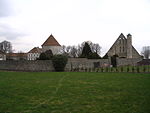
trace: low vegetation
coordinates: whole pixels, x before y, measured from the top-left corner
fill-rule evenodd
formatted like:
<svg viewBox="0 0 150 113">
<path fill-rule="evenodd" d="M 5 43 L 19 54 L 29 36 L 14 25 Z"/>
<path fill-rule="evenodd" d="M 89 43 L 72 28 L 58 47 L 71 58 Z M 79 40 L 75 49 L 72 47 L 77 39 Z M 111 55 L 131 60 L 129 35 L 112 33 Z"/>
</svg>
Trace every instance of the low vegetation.
<svg viewBox="0 0 150 113">
<path fill-rule="evenodd" d="M 68 60 L 67 56 L 61 55 L 54 55 L 52 59 L 52 62 L 55 69 L 55 71 L 60 72 L 60 71 L 64 71 L 66 65 Z"/>
<path fill-rule="evenodd" d="M 113 67 L 107 67 L 93 68 L 79 68 L 81 69 L 77 68 L 72 69 L 72 71 L 76 71 L 76 72 L 80 71 L 85 72 L 112 72 L 127 73 L 150 73 L 150 66 L 146 65 L 147 66 L 127 66 Z"/>
<path fill-rule="evenodd" d="M 27 73 L 29 72 L 0 72 L 0 113 L 149 113 L 150 111 L 150 74 L 135 73 L 137 74 L 129 73 L 103 73 L 71 72 L 42 72 L 44 73 L 33 72 Z"/>
</svg>

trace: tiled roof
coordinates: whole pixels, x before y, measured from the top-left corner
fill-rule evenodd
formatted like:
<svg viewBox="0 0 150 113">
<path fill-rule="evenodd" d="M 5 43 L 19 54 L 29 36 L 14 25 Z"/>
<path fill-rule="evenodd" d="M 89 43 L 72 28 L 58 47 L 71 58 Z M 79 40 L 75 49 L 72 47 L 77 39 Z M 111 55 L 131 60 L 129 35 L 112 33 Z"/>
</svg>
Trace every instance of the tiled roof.
<svg viewBox="0 0 150 113">
<path fill-rule="evenodd" d="M 35 47 L 28 52 L 29 53 L 41 53 L 42 51 L 42 49 L 38 47 Z"/>
<path fill-rule="evenodd" d="M 61 46 L 53 36 L 52 33 L 48 38 L 42 45 L 43 46 Z"/>
<path fill-rule="evenodd" d="M 7 53 L 7 56 L 14 57 L 27 56 L 27 53 Z"/>
</svg>

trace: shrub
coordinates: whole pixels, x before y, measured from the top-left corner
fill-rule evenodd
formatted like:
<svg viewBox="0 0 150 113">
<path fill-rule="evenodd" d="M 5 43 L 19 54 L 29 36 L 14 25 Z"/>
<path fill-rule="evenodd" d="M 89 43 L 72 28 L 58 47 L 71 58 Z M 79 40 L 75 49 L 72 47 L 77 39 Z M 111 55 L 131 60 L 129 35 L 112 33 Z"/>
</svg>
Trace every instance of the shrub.
<svg viewBox="0 0 150 113">
<path fill-rule="evenodd" d="M 115 68 L 116 72 L 119 72 L 119 68 L 117 67 Z"/>
<path fill-rule="evenodd" d="M 121 67 L 120 71 L 123 72 L 123 67 Z"/>
<path fill-rule="evenodd" d="M 104 72 L 103 66 L 101 69 L 101 72 Z"/>
<path fill-rule="evenodd" d="M 49 50 L 45 51 L 45 52 L 47 59 L 51 60 L 53 56 L 53 54 L 51 50 Z"/>
<path fill-rule="evenodd" d="M 138 65 L 137 67 L 137 73 L 141 72 L 140 71 L 140 69 Z"/>
<path fill-rule="evenodd" d="M 45 53 L 41 53 L 38 60 L 48 60 Z"/>
<path fill-rule="evenodd" d="M 109 68 L 107 66 L 105 69 L 105 72 L 108 72 L 109 70 Z"/>
<path fill-rule="evenodd" d="M 51 60 L 53 56 L 53 54 L 51 50 L 48 50 L 40 54 L 39 58 L 37 59 L 40 60 Z"/>
<path fill-rule="evenodd" d="M 132 72 L 136 71 L 135 70 L 133 65 L 132 68 Z"/>
<path fill-rule="evenodd" d="M 130 70 L 128 65 L 127 70 L 128 73 Z"/>
<path fill-rule="evenodd" d="M 146 72 L 146 68 L 147 67 L 143 66 L 143 72 Z"/>
<path fill-rule="evenodd" d="M 68 59 L 66 56 L 60 55 L 54 55 L 52 59 L 52 62 L 55 69 L 55 71 L 60 71 L 58 72 L 63 71 L 64 71 L 64 69 L 67 63 Z"/>
</svg>

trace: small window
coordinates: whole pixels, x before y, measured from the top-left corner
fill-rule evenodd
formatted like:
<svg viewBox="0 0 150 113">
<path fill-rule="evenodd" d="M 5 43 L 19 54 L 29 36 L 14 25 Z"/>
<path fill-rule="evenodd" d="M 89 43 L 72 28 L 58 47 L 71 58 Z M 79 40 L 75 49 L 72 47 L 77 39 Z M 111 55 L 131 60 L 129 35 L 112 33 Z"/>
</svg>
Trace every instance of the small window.
<svg viewBox="0 0 150 113">
<path fill-rule="evenodd" d="M 121 52 L 121 46 L 120 48 L 120 54 Z"/>
</svg>

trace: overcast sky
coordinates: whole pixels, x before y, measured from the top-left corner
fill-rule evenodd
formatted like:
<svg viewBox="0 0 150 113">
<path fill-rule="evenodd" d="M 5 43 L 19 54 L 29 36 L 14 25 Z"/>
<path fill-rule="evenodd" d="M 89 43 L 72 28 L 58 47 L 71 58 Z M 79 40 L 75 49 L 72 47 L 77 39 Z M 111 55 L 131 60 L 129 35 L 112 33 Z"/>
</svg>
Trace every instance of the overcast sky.
<svg viewBox="0 0 150 113">
<path fill-rule="evenodd" d="M 34 47 L 41 46 L 43 42 L 47 39 L 51 32 L 61 45 L 76 45 L 81 43 L 84 41 L 91 41 L 94 43 L 99 43 L 102 48 L 102 55 L 106 53 L 111 46 L 122 32 L 125 36 L 129 33 L 133 36 L 133 44 L 136 49 L 140 52 L 143 46 L 150 46 L 150 0 L 0 0 L 0 42 L 4 40 L 8 40 L 8 41 L 12 42 L 13 47 L 16 51 L 22 51 L 27 52 Z"/>
</svg>

